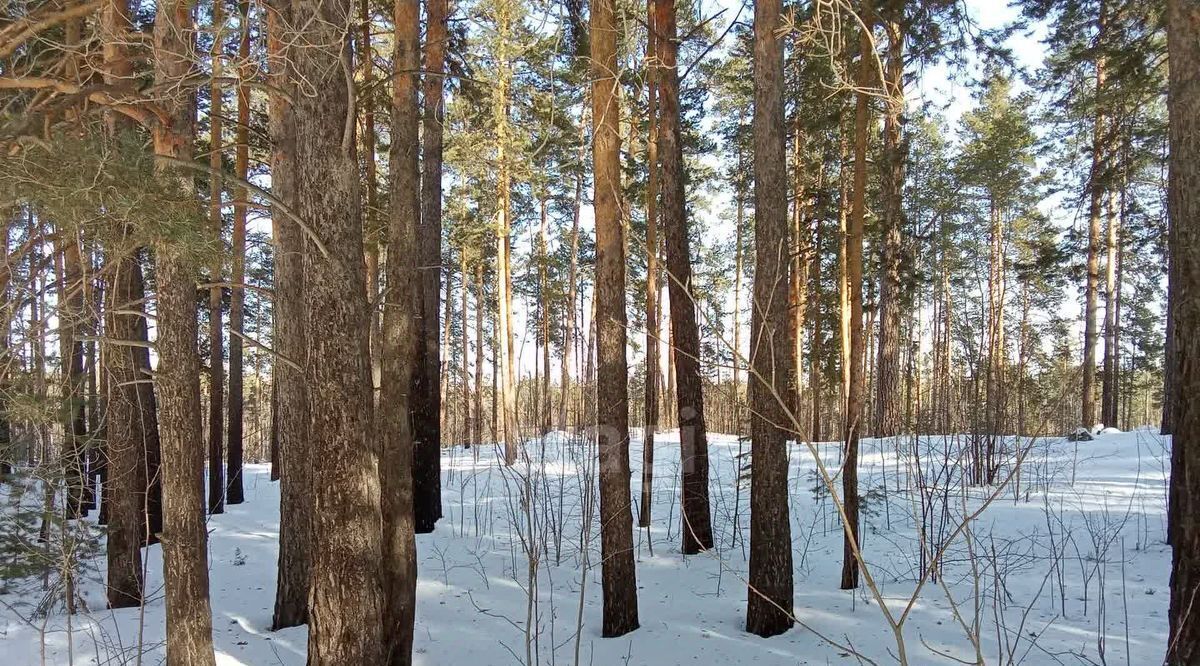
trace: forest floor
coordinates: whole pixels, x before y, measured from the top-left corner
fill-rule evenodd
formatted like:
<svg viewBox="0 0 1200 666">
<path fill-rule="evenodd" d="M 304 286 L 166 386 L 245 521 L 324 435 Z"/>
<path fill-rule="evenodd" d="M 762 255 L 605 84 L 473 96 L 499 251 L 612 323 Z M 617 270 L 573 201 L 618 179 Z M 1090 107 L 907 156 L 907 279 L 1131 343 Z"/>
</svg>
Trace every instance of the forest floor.
<svg viewBox="0 0 1200 666">
<path fill-rule="evenodd" d="M 836 476 L 839 445 L 789 445 L 796 618 L 804 625 L 766 641 L 744 632 L 749 524 L 748 480 L 737 483 L 750 445 L 730 436 L 711 436 L 711 495 L 715 548 L 701 555 L 681 556 L 678 508 L 678 433 L 657 435 L 652 529 L 638 529 L 635 538 L 640 629 L 619 639 L 600 638 L 599 538 L 595 512 L 595 450 L 584 440 L 557 433 L 529 444 L 516 467 L 503 468 L 493 448 L 447 448 L 442 459 L 444 515 L 433 534 L 418 536 L 419 578 L 414 661 L 419 664 L 764 664 L 897 663 L 898 643 L 871 590 L 839 591 L 843 539 L 835 506 L 820 480 L 815 453 Z M 863 550 L 878 593 L 902 628 L 908 664 L 1160 664 L 1166 641 L 1171 549 L 1165 545 L 1168 438 L 1141 431 L 1097 435 L 1096 441 L 1073 443 L 1057 438 L 999 442 L 995 486 L 964 485 L 960 463 L 972 444 L 967 436 L 864 441 L 860 475 L 864 509 Z M 39 614 L 45 594 L 40 576 L 11 579 L 0 585 L 0 652 L 6 664 L 105 664 L 160 663 L 165 645 L 160 548 L 147 549 L 150 601 L 144 609 L 105 610 L 103 548 L 98 536 L 82 564 L 86 579 L 79 588 L 87 607 L 70 619 L 59 609 Z M 246 501 L 209 520 L 212 603 L 218 664 L 304 664 L 307 632 L 303 627 L 271 633 L 277 547 L 279 490 L 262 464 L 246 467 Z M 640 496 L 641 440 L 631 443 L 634 501 Z M 920 575 L 930 552 L 944 552 L 936 581 Z M 5 490 L 6 515 L 13 515 L 14 492 Z"/>
</svg>

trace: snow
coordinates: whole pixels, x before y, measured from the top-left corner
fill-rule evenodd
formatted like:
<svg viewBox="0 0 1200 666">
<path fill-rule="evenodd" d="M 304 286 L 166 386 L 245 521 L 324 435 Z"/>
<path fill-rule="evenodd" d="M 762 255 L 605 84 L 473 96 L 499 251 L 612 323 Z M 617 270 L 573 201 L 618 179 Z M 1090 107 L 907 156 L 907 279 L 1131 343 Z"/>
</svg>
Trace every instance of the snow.
<svg viewBox="0 0 1200 666">
<path fill-rule="evenodd" d="M 838 444 L 789 444 L 796 617 L 804 624 L 776 638 L 761 639 L 744 632 L 748 543 L 748 484 L 738 485 L 739 450 L 750 447 L 732 436 L 713 435 L 710 442 L 711 497 L 716 548 L 687 558 L 679 553 L 678 433 L 657 434 L 653 528 L 635 533 L 640 629 L 621 638 L 601 639 L 598 526 L 587 511 L 595 489 L 595 449 L 584 440 L 557 433 L 529 444 L 516 467 L 504 469 L 492 447 L 443 451 L 444 517 L 434 534 L 418 536 L 419 577 L 414 661 L 419 664 L 506 664 L 531 662 L 603 664 L 815 664 L 864 662 L 896 663 L 897 641 L 869 590 L 839 591 L 842 536 L 836 510 L 818 480 L 816 453 L 835 477 L 840 453 Z M 998 486 L 963 486 L 959 462 L 972 441 L 966 435 L 921 438 L 919 464 L 910 439 L 864 440 L 860 470 L 864 509 L 863 550 L 879 592 L 897 620 L 911 604 L 902 629 L 909 664 L 953 663 L 949 657 L 975 663 L 977 646 L 987 663 L 1160 663 L 1166 647 L 1171 551 L 1164 543 L 1169 439 L 1141 429 L 1076 444 L 1060 439 L 1002 439 Z M 271 633 L 278 529 L 278 484 L 269 481 L 267 466 L 251 465 L 245 471 L 246 501 L 209 520 L 213 629 L 219 664 L 304 664 L 307 631 L 302 627 Z M 46 618 L 33 613 L 43 594 L 40 580 L 7 581 L 0 596 L 0 650 L 11 664 L 74 663 L 130 663 L 140 651 L 150 665 L 162 661 L 164 629 L 160 549 L 147 548 L 149 602 L 144 609 L 104 610 L 104 549 L 86 561 L 82 591 L 88 608 L 70 619 L 58 608 Z M 921 525 L 935 542 L 947 544 L 941 577 L 921 583 Z M 631 443 L 633 501 L 640 497 L 641 440 Z M 534 544 L 536 575 L 532 604 L 527 544 Z M 955 531 L 964 516 L 978 512 L 968 529 Z M 575 636 L 582 593 L 582 632 Z"/>
</svg>

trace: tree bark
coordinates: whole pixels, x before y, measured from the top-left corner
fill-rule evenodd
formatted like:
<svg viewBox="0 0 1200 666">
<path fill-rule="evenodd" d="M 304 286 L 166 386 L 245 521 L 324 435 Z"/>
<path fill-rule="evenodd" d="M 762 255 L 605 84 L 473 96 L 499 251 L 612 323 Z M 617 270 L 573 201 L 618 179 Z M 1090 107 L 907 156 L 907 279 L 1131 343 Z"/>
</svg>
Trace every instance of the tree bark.
<svg viewBox="0 0 1200 666">
<path fill-rule="evenodd" d="M 497 12 L 497 70 L 491 102 L 492 119 L 496 134 L 497 188 L 496 254 L 497 270 L 497 359 L 499 366 L 499 415 L 493 415 L 498 421 L 500 436 L 504 444 L 504 458 L 507 465 L 515 464 L 520 443 L 516 411 L 516 391 L 513 347 L 511 269 L 511 177 L 509 147 L 511 130 L 509 121 L 510 89 L 513 75 L 509 52 L 513 18 L 507 8 Z"/>
<path fill-rule="evenodd" d="M 866 163 L 870 113 L 868 87 L 874 82 L 868 54 L 873 48 L 871 10 L 868 6 L 863 13 L 864 26 L 860 35 L 860 62 L 857 75 L 859 91 L 856 96 L 854 143 L 853 190 L 851 210 L 847 224 L 846 257 L 846 273 L 849 313 L 849 358 L 844 439 L 846 450 L 842 472 L 844 510 L 846 516 L 841 589 L 853 589 L 859 586 L 859 565 L 856 553 L 858 540 L 859 518 L 858 474 L 857 463 L 863 412 L 863 349 L 864 343 L 862 289 L 863 260 L 862 255 L 867 182 Z"/>
<path fill-rule="evenodd" d="M 765 637 L 781 634 L 793 625 L 793 565 L 788 498 L 787 407 L 789 381 L 793 373 L 793 350 L 789 337 L 789 302 L 791 257 L 789 235 L 783 97 L 783 48 L 779 35 L 782 7 L 780 0 L 756 0 L 754 7 L 754 223 L 755 261 L 750 350 L 749 404 L 751 408 L 751 516 L 747 631 Z"/>
<path fill-rule="evenodd" d="M 227 461 L 226 468 L 226 503 L 239 504 L 244 502 L 242 469 L 243 463 L 243 436 L 244 390 L 243 373 L 244 293 L 246 244 L 248 201 L 248 191 L 241 183 L 247 179 L 249 170 L 248 129 L 250 121 L 249 88 L 240 82 L 237 88 L 237 115 L 235 161 L 234 211 L 231 256 L 231 274 L 229 366 L 228 418 L 226 444 Z M 249 0 L 238 0 L 241 30 L 238 55 L 238 81 L 244 81 L 252 77 L 250 56 Z"/>
<path fill-rule="evenodd" d="M 294 183 L 297 216 L 311 225 L 313 249 L 304 253 L 304 318 L 306 322 L 305 380 L 310 404 L 309 428 L 313 507 L 309 608 L 308 664 L 375 664 L 383 661 L 380 486 L 376 444 L 372 434 L 373 407 L 369 344 L 370 313 L 367 301 L 358 175 L 353 126 L 353 90 L 350 36 L 354 15 L 351 0 L 291 0 L 289 14 L 297 22 L 283 35 L 289 45 L 289 71 L 318 92 L 293 95 Z"/>
<path fill-rule="evenodd" d="M 394 0 L 394 77 L 392 105 L 392 140 L 390 154 L 391 202 L 386 269 L 387 293 L 385 300 L 380 407 L 375 420 L 379 440 L 383 522 L 383 621 L 385 641 L 385 662 L 395 666 L 411 663 L 415 610 L 416 566 L 414 491 L 422 477 L 415 470 L 419 436 L 416 430 L 426 416 L 415 413 L 426 406 L 416 399 L 414 375 L 421 372 L 427 349 L 422 322 L 424 288 L 420 263 L 419 148 L 419 123 L 417 102 L 420 0 Z"/>
<path fill-rule="evenodd" d="M 1107 30 L 1107 0 L 1100 0 L 1098 20 L 1095 92 L 1098 101 L 1094 120 L 1092 143 L 1092 159 L 1089 180 L 1089 199 L 1084 321 L 1084 342 L 1082 375 L 1081 426 L 1091 429 L 1096 423 L 1095 390 L 1099 266 L 1102 202 L 1108 176 L 1108 123 L 1102 99 L 1106 93 L 1107 62 L 1103 52 Z"/>
<path fill-rule="evenodd" d="M 812 259 L 809 264 L 808 288 L 809 292 L 809 301 L 813 310 L 812 314 L 809 318 L 811 325 L 809 375 L 809 389 L 811 393 L 811 425 L 809 434 L 812 442 L 822 441 L 822 405 L 823 391 L 821 365 L 823 354 L 821 299 L 821 283 L 822 221 L 819 215 L 814 220 Z"/>
<path fill-rule="evenodd" d="M 441 443 L 441 377 L 439 321 L 441 275 L 443 107 L 443 94 L 447 36 L 447 0 L 426 0 L 427 30 L 424 52 L 422 158 L 420 201 L 419 255 L 422 259 L 421 283 L 423 290 L 422 325 L 424 345 L 423 363 L 415 369 L 416 417 L 414 421 L 415 448 L 413 462 L 416 533 L 432 532 L 437 520 L 442 516 L 440 451 Z"/>
<path fill-rule="evenodd" d="M 313 475 L 312 445 L 309 436 L 309 406 L 303 368 L 307 365 L 305 310 L 304 305 L 304 260 L 306 242 L 300 228 L 281 211 L 272 209 L 272 230 L 275 246 L 274 337 L 276 357 L 273 361 L 274 419 L 280 467 L 280 525 L 277 587 L 272 624 L 274 630 L 305 624 L 308 616 L 309 577 L 312 557 Z M 291 210 L 298 200 L 295 188 L 295 139 L 291 106 L 283 93 L 291 91 L 285 28 L 289 8 L 284 2 L 275 2 L 268 10 L 268 65 L 275 90 L 269 97 L 269 130 L 272 138 L 271 183 L 273 196 Z"/>
<path fill-rule="evenodd" d="M 1120 218 L 1113 209 L 1112 200 L 1114 193 L 1110 193 L 1109 205 L 1106 217 L 1105 254 L 1105 313 L 1103 323 L 1103 367 L 1101 399 L 1101 422 L 1110 427 L 1118 427 L 1118 358 L 1119 344 L 1117 312 L 1119 296 L 1119 290 L 1117 277 L 1118 255 L 1118 238 L 1120 234 Z"/>
<path fill-rule="evenodd" d="M 1167 0 L 1168 45 L 1170 61 L 1168 104 L 1169 114 L 1169 216 L 1176 282 L 1175 330 L 1190 332 L 1175 337 L 1174 357 L 1168 361 L 1174 365 L 1173 394 L 1175 409 L 1171 478 L 1172 502 L 1169 520 L 1173 528 L 1173 555 L 1171 581 L 1170 630 L 1166 663 L 1177 666 L 1200 663 L 1200 616 L 1193 610 L 1200 583 L 1200 522 L 1196 513 L 1200 503 L 1200 478 L 1195 472 L 1200 466 L 1200 404 L 1194 399 L 1200 390 L 1200 335 L 1193 334 L 1200 325 L 1200 233 L 1200 7 L 1184 0 Z"/>
<path fill-rule="evenodd" d="M 567 291 L 567 314 L 564 318 L 564 349 L 561 372 L 561 382 L 560 425 L 563 430 L 568 430 L 569 405 L 572 394 L 572 374 L 574 362 L 574 350 L 576 338 L 576 317 L 578 310 L 576 302 L 578 298 L 578 263 L 580 224 L 580 210 L 582 198 L 582 188 L 583 174 L 576 175 L 574 193 Z"/>
<path fill-rule="evenodd" d="M 649 527 L 652 519 L 654 448 L 659 419 L 660 363 L 659 359 L 660 339 L 659 323 L 660 307 L 658 300 L 658 204 L 659 188 L 658 141 L 658 98 L 657 27 L 652 1 L 647 3 L 647 23 L 649 36 L 646 44 L 647 114 L 647 146 L 646 233 L 646 338 L 642 480 L 638 522 L 640 527 Z"/>
<path fill-rule="evenodd" d="M 551 374 L 550 309 L 546 294 L 548 287 L 548 237 L 547 233 L 548 215 L 548 201 L 543 197 L 539 203 L 540 211 L 538 249 L 539 254 L 538 271 L 538 292 L 540 296 L 537 307 L 538 313 L 538 336 L 541 346 L 541 360 L 540 381 L 538 389 L 541 398 L 535 414 L 539 427 L 539 436 L 543 437 L 551 430 L 551 415 L 550 380 Z"/>
<path fill-rule="evenodd" d="M 658 28 L 657 52 L 660 56 L 661 112 L 658 138 L 661 163 L 662 191 L 662 217 L 668 278 L 678 421 L 681 445 L 681 502 L 683 553 L 692 555 L 713 546 L 708 485 L 709 468 L 702 382 L 699 362 L 700 344 L 691 280 L 692 276 L 690 244 L 687 227 L 685 179 L 680 121 L 677 28 L 675 7 L 672 0 L 654 0 L 655 22 Z"/>
<path fill-rule="evenodd" d="M 222 217 L 223 123 L 224 112 L 222 84 L 223 73 L 224 0 L 212 0 L 212 23 L 216 37 L 210 53 L 213 81 L 210 88 L 209 166 L 210 170 L 209 207 L 209 231 L 212 240 L 220 251 L 214 253 L 209 269 L 209 280 L 216 285 L 223 282 L 223 221 Z M 209 291 L 209 365 L 208 510 L 211 515 L 224 513 L 225 498 L 224 421 L 224 347 L 222 323 L 223 287 L 214 285 Z"/>
<path fill-rule="evenodd" d="M 632 533 L 633 529 L 630 498 L 630 480 L 627 373 L 624 230 L 622 226 L 619 109 L 617 94 L 617 37 L 619 28 L 615 16 L 615 0 L 593 0 L 590 27 L 592 68 L 594 206 L 596 227 L 596 310 L 598 342 L 597 353 L 597 435 L 599 466 L 603 607 L 603 637 L 619 637 L 639 627 Z"/>
<path fill-rule="evenodd" d="M 145 507 L 147 484 L 143 415 L 146 406 L 140 404 L 142 393 L 137 382 L 145 380 L 140 375 L 134 346 L 125 342 L 144 342 L 139 336 L 143 296 L 141 269 L 136 257 L 130 254 L 117 258 L 119 250 L 114 242 L 110 255 L 113 265 L 108 281 L 102 372 L 106 407 L 106 451 L 108 471 L 104 490 L 108 518 L 107 541 L 107 570 L 108 602 L 110 609 L 141 605 L 143 597 L 141 547 L 146 541 L 147 524 Z M 125 5 L 119 1 L 112 5 Z"/>
<path fill-rule="evenodd" d="M 475 378 L 474 405 L 474 433 L 472 442 L 476 446 L 480 446 L 483 441 L 483 425 L 484 421 L 483 404 L 484 321 L 485 304 L 484 293 L 484 267 L 482 261 L 476 263 L 475 272 L 474 290 L 475 310 L 475 333 L 474 374 Z"/>
<path fill-rule="evenodd" d="M 63 232 L 56 251 L 60 255 L 58 323 L 60 345 L 62 425 L 64 434 L 61 454 L 66 488 L 66 514 L 70 519 L 86 516 L 86 451 L 87 434 L 85 406 L 86 377 L 84 370 L 84 345 L 81 339 L 81 322 L 84 316 L 84 291 L 79 232 L 68 229 Z"/>
<path fill-rule="evenodd" d="M 196 292 L 197 264 L 188 248 L 163 240 L 155 246 L 157 297 L 157 351 L 159 363 L 154 379 L 159 402 L 159 421 L 162 452 L 163 496 L 162 548 L 166 602 L 166 654 L 169 664 L 214 665 L 203 485 L 204 451 L 202 444 Z M 158 5 L 154 28 L 155 84 L 173 93 L 161 102 L 168 116 L 153 131 L 154 154 L 175 159 L 191 159 L 194 132 L 195 96 L 177 87 L 193 66 L 188 57 L 194 48 L 191 0 L 165 0 Z M 164 177 L 176 179 L 181 198 L 185 201 L 195 196 L 191 175 L 176 176 L 164 169 Z"/>
<path fill-rule="evenodd" d="M 883 227 L 884 240 L 880 273 L 879 317 L 880 321 L 878 348 L 875 409 L 872 434 L 877 437 L 891 437 L 899 434 L 902 426 L 900 403 L 900 370 L 901 260 L 901 229 L 903 213 L 902 200 L 904 184 L 904 169 L 906 157 L 901 138 L 904 101 L 903 60 L 904 38 L 903 16 L 892 16 L 885 24 L 888 40 L 886 63 L 884 137 L 883 202 L 884 206 Z"/>
</svg>

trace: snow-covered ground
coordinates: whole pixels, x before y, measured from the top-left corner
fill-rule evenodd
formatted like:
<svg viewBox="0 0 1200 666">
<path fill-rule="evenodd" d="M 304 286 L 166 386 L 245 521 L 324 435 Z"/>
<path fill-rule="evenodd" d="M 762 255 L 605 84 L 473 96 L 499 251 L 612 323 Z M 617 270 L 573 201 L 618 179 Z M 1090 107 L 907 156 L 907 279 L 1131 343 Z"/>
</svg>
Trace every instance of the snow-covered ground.
<svg viewBox="0 0 1200 666">
<path fill-rule="evenodd" d="M 790 484 L 797 628 L 766 641 L 744 632 L 748 538 L 748 482 L 737 483 L 743 447 L 734 436 L 711 437 L 711 495 L 716 549 L 686 558 L 679 552 L 678 436 L 670 432 L 657 435 L 653 528 L 635 534 L 640 629 L 619 639 L 600 638 L 599 546 L 594 503 L 595 451 L 586 441 L 557 433 L 530 445 L 516 468 L 504 469 L 493 450 L 446 449 L 443 460 L 444 517 L 434 534 L 418 536 L 420 573 L 415 648 L 419 664 L 764 664 L 897 663 L 898 641 L 870 590 L 839 591 L 842 537 L 836 510 L 820 481 L 811 447 L 792 444 Z M 1166 647 L 1170 549 L 1165 545 L 1167 440 L 1150 431 L 1104 434 L 1077 444 L 1058 439 L 1005 441 L 999 486 L 962 488 L 958 462 L 970 443 L 965 436 L 922 439 L 919 463 L 910 440 L 865 440 L 861 468 L 864 511 L 863 547 L 873 579 L 901 632 L 909 664 L 955 663 L 1028 664 L 1159 664 Z M 209 521 L 214 634 L 219 664 L 304 664 L 306 629 L 269 632 L 274 597 L 279 493 L 265 466 L 246 469 L 246 502 Z M 0 595 L 0 651 L 6 664 L 90 664 L 160 663 L 163 653 L 164 629 L 160 549 L 148 548 L 149 603 L 142 609 L 104 610 L 102 549 L 87 561 L 83 596 L 89 608 L 68 619 L 60 609 L 45 618 L 33 613 L 44 595 L 40 579 L 6 582 Z M 943 550 L 941 576 L 922 576 L 922 554 Z M 640 497 L 641 441 L 631 445 L 633 499 Z M 837 475 L 838 445 L 817 445 L 830 475 Z M 1019 475 L 1010 466 L 1017 450 L 1026 451 Z M 528 552 L 534 552 L 533 584 Z"/>
</svg>

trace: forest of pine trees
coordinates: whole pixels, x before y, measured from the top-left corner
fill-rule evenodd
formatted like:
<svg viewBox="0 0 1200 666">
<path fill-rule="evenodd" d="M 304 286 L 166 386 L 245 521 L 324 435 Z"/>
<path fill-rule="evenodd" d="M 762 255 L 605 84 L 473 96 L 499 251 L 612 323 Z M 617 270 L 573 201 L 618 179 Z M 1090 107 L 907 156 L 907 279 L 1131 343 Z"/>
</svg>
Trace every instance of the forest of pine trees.
<svg viewBox="0 0 1200 666">
<path fill-rule="evenodd" d="M 1200 452 L 1200 5 L 1189 0 L 756 0 L 750 3 L 659 0 L 31 0 L 0 3 L 0 221 L 4 222 L 0 324 L 0 627 L 41 627 L 41 663 L 99 662 L 217 664 L 225 655 L 226 529 L 269 509 L 269 561 L 232 564 L 256 567 L 262 635 L 303 636 L 290 664 L 442 664 L 423 616 L 454 570 L 470 570 L 461 613 L 503 619 L 513 644 L 483 632 L 489 663 L 615 662 L 588 654 L 584 638 L 621 639 L 624 662 L 676 663 L 658 618 L 661 604 L 708 605 L 707 591 L 663 587 L 661 569 L 687 569 L 711 557 L 717 597 L 734 591 L 743 615 L 707 632 L 812 635 L 789 659 L 837 654 L 866 663 L 1119 663 L 1132 662 L 1129 598 L 1155 595 L 1151 582 L 1126 576 L 1127 550 L 1171 562 L 1143 649 L 1168 664 L 1200 664 L 1200 616 L 1191 610 L 1200 582 Z M 1074 618 L 1099 637 L 1078 652 L 1044 647 L 1002 579 L 1000 546 L 976 534 L 994 503 L 1033 506 L 1029 529 L 1047 531 L 1051 555 L 1027 554 L 1057 619 L 1070 620 L 1065 512 L 1056 491 L 1079 500 L 1090 448 L 1130 441 L 1137 465 L 1125 521 L 1101 536 L 1086 506 L 1073 549 L 1088 600 L 1101 550 L 1119 564 L 1123 621 L 1100 589 Z M 141 636 L 117 658 L 70 640 L 70 656 L 45 657 L 49 618 L 152 609 L 161 645 Z M 874 652 L 852 630 L 819 627 L 832 595 L 873 608 L 887 644 Z M 946 592 L 936 624 L 968 636 L 960 651 L 923 640 L 920 595 Z M 486 550 L 527 604 L 509 618 L 488 601 L 498 573 L 484 573 Z M 575 577 L 563 602 L 552 576 Z M 496 514 L 511 533 L 497 548 Z"/>
</svg>

